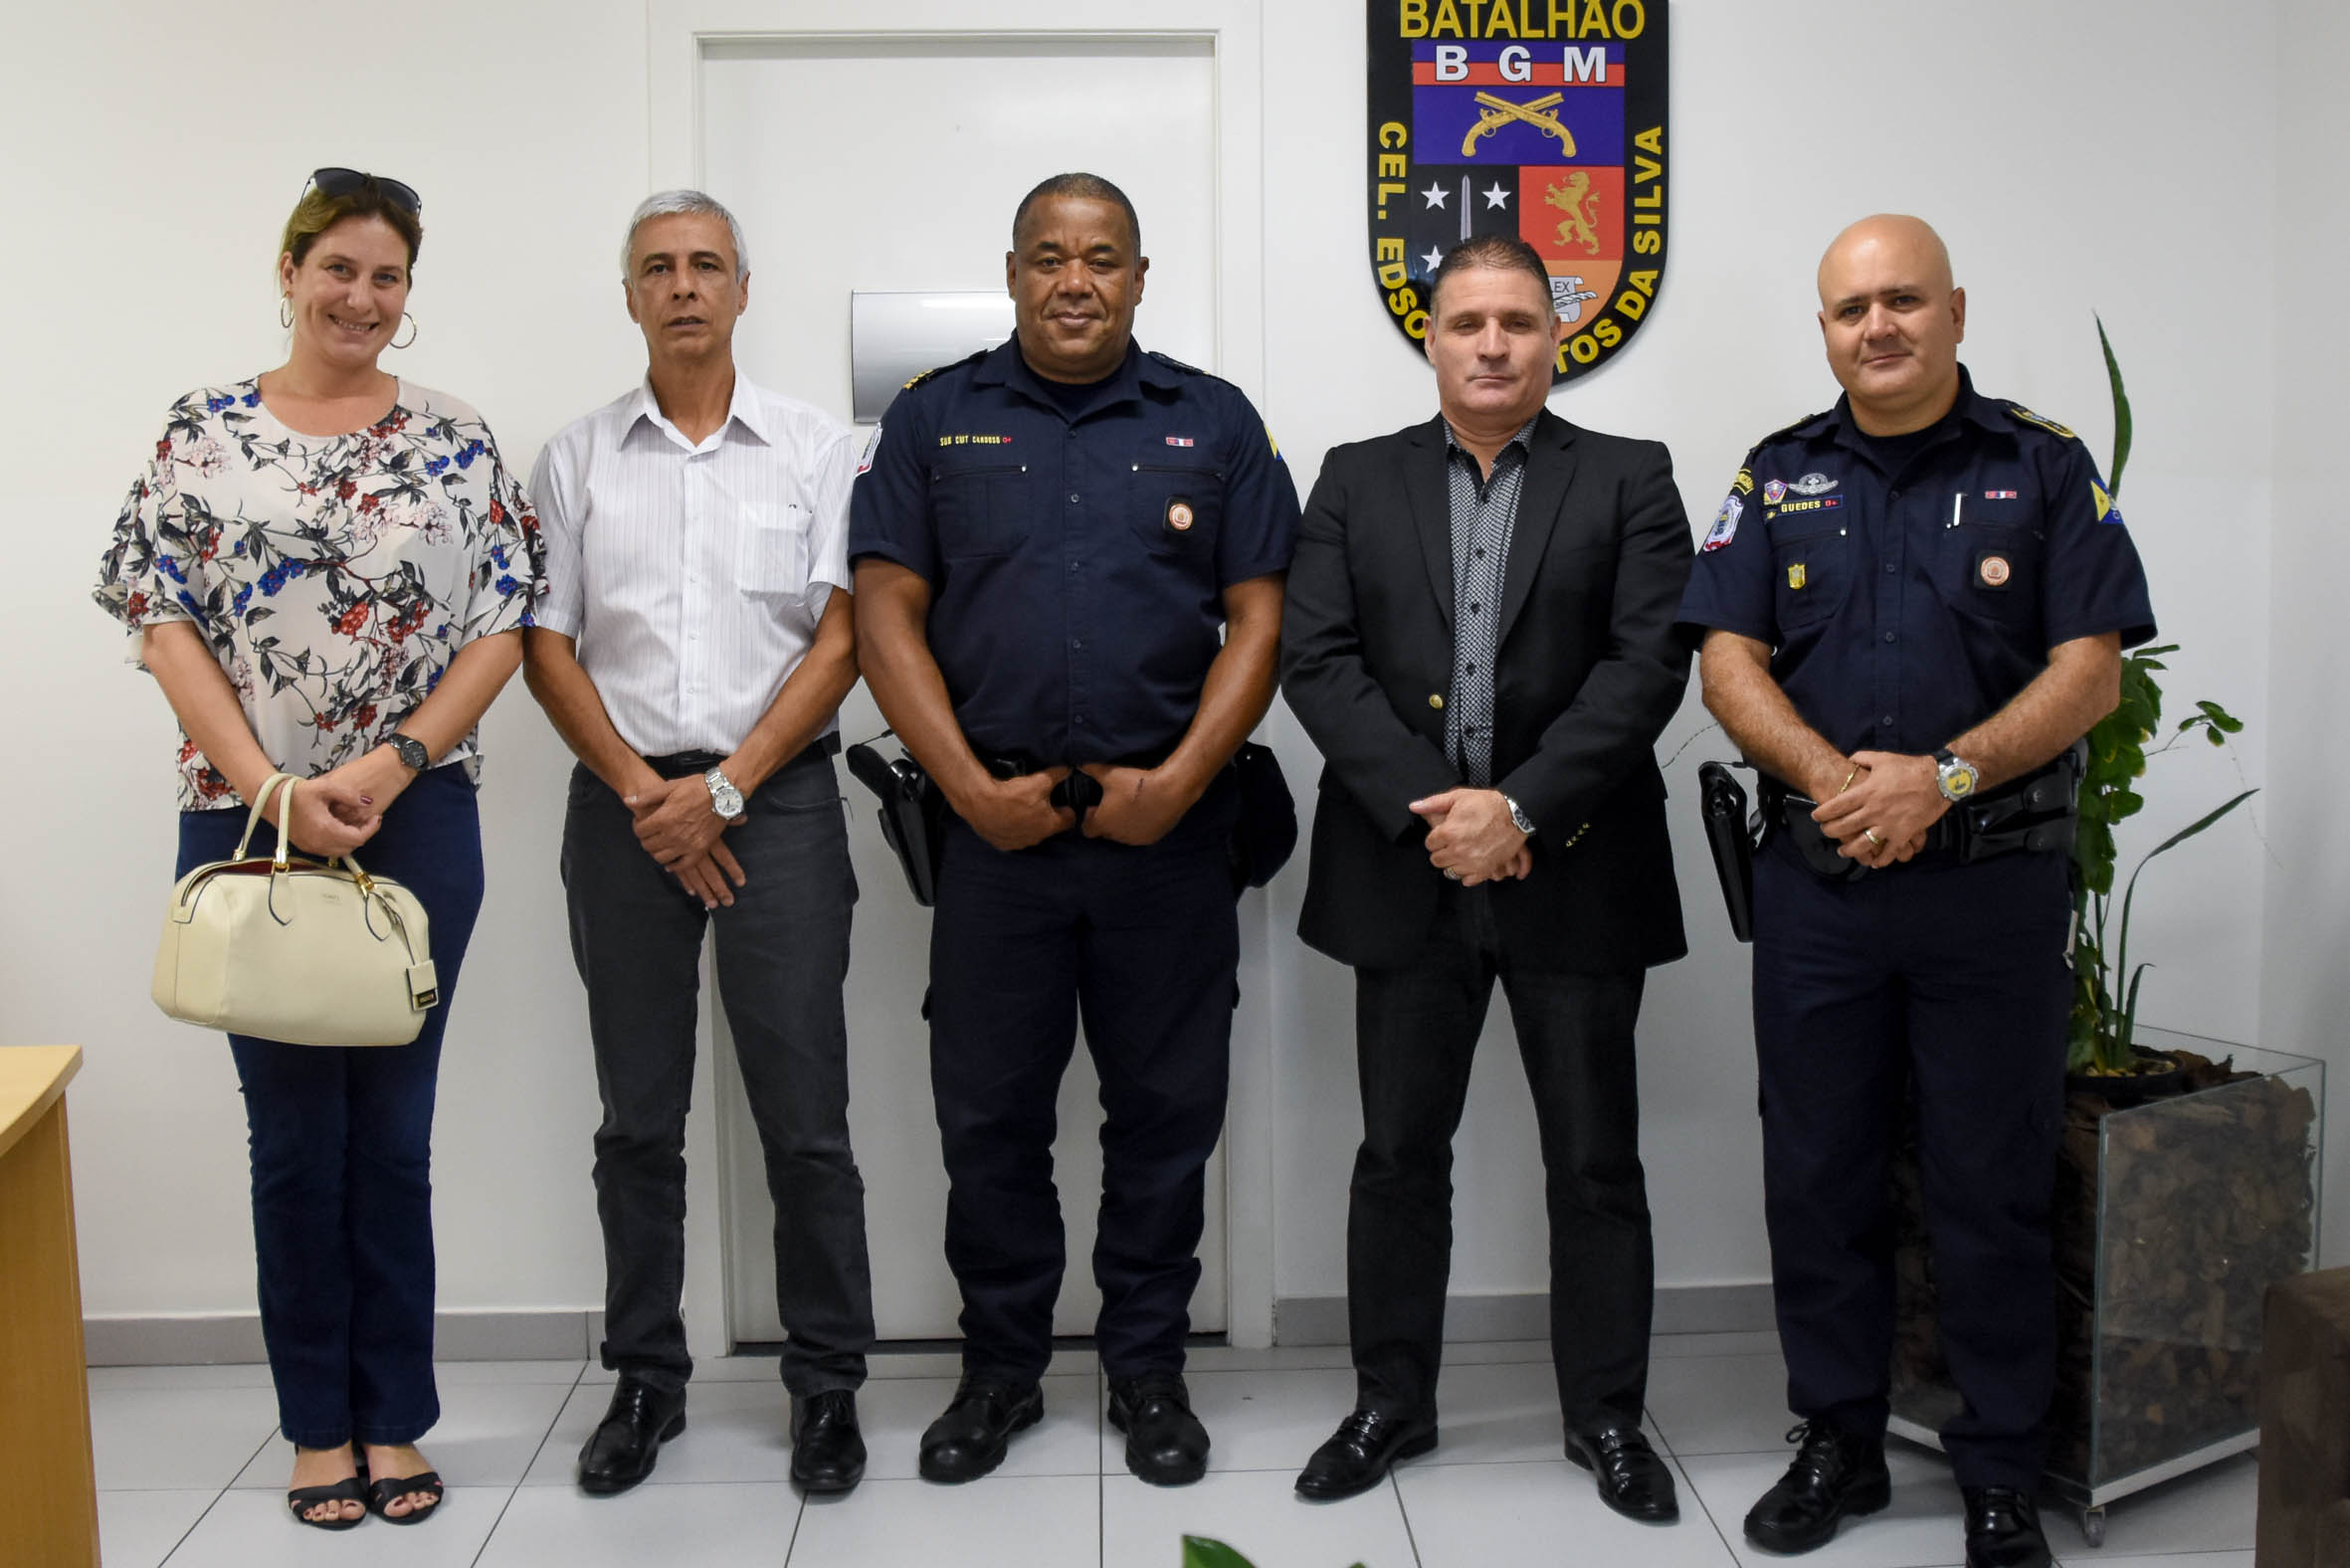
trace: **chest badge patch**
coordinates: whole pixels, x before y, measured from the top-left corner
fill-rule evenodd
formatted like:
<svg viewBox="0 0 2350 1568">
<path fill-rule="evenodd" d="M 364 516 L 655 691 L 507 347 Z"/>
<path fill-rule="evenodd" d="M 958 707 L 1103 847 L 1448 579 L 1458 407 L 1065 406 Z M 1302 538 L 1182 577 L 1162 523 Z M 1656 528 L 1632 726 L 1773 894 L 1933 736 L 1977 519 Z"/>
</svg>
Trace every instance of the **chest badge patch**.
<svg viewBox="0 0 2350 1568">
<path fill-rule="evenodd" d="M 1787 489 L 1803 495 L 1819 495 L 1836 489 L 1840 481 L 1815 472 L 1806 474 L 1797 480 L 1788 484 Z"/>
<path fill-rule="evenodd" d="M 1789 490 L 1788 483 L 1778 480 L 1772 480 L 1765 483 L 1763 491 L 1766 504 L 1776 505 L 1783 501 Z"/>
<path fill-rule="evenodd" d="M 1994 553 L 1985 553 L 1978 562 L 1978 577 L 1984 587 L 1996 589 L 2005 588 L 2012 579 L 2013 572 L 2011 564 L 2005 556 Z"/>
<path fill-rule="evenodd" d="M 1570 329 L 1553 360 L 1553 383 L 1571 380 L 1607 364 L 1653 316 L 1666 264 L 1668 131 L 1667 5 L 1634 0 L 1459 5 L 1453 0 L 1368 0 L 1366 13 L 1368 88 L 1360 164 L 1367 176 L 1369 272 L 1392 322 L 1417 353 L 1429 333 L 1430 279 L 1448 254 L 1472 238 L 1495 235 L 1521 240 L 1535 251 L 1549 282 L 1553 314 Z"/>
<path fill-rule="evenodd" d="M 1188 532 L 1193 526 L 1196 519 L 1195 509 L 1188 497 L 1174 496 L 1168 500 L 1165 512 L 1165 524 L 1169 529 L 1178 533 Z"/>
<path fill-rule="evenodd" d="M 1789 565 L 1787 569 L 1787 581 L 1790 589 L 1800 591 L 1806 586 L 1807 578 L 1805 563 L 1797 562 Z"/>
</svg>

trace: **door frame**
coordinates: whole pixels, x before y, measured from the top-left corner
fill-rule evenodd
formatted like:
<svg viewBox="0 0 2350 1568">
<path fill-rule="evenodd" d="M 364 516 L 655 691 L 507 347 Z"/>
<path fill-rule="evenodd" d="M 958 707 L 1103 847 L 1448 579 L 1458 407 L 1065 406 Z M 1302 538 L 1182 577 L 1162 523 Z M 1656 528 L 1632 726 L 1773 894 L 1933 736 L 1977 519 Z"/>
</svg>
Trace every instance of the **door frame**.
<svg viewBox="0 0 2350 1568">
<path fill-rule="evenodd" d="M 999 50 L 1028 41 L 1048 50 L 1077 38 L 1155 54 L 1172 40 L 1208 44 L 1215 86 L 1215 372 L 1240 385 L 1262 409 L 1266 401 L 1264 261 L 1263 16 L 1261 0 L 1128 0 L 1115 26 L 1066 27 L 1067 6 L 1038 0 L 990 0 L 985 25 L 974 25 L 968 0 L 898 0 L 866 25 L 844 29 L 838 0 L 647 0 L 649 189 L 700 185 L 703 175 L 701 73 L 711 46 L 773 43 L 963 41 Z M 1262 1347 L 1272 1344 L 1274 1262 L 1273 1074 L 1270 911 L 1265 893 L 1252 891 L 1241 901 L 1241 998 L 1233 1028 L 1231 1084 L 1224 1143 L 1229 1339 L 1237 1346 Z M 689 1119 L 685 1321 L 694 1342 L 732 1346 L 717 1106 L 738 1092 L 716 1073 L 715 991 L 706 956 L 692 1097 L 705 1109 Z"/>
</svg>

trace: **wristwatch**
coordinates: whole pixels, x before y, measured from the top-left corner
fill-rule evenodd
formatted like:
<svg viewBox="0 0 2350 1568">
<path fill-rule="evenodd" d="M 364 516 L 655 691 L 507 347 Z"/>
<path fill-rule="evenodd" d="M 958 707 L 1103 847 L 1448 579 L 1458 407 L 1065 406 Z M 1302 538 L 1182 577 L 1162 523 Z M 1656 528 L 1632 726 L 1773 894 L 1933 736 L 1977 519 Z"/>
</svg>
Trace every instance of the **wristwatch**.
<svg viewBox="0 0 2350 1568">
<path fill-rule="evenodd" d="M 737 820 L 744 814 L 744 800 L 739 790 L 725 775 L 720 766 L 712 766 L 701 776 L 710 793 L 714 812 L 728 823 Z"/>
<path fill-rule="evenodd" d="M 1977 790 L 1979 775 L 1974 765 L 1956 757 L 1948 748 L 1941 748 L 1931 755 L 1936 766 L 1937 786 L 1945 801 L 1957 803 L 1969 798 Z"/>
<path fill-rule="evenodd" d="M 1535 834 L 1535 826 L 1519 805 L 1513 798 L 1503 795 L 1501 799 L 1507 808 L 1514 827 L 1523 835 L 1530 838 Z"/>
<path fill-rule="evenodd" d="M 430 755 L 425 745 L 414 737 L 395 730 L 386 738 L 403 765 L 420 774 L 431 767 Z"/>
</svg>

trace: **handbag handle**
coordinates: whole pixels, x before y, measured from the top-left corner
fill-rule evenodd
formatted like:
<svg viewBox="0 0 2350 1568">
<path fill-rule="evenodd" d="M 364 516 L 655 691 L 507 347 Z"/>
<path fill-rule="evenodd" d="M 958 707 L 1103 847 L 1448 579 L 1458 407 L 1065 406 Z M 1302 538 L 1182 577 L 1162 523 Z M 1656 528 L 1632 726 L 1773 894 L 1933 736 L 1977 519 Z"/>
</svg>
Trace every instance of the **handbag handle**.
<svg viewBox="0 0 2350 1568">
<path fill-rule="evenodd" d="M 235 860 L 247 858 L 250 842 L 274 791 L 279 793 L 278 839 L 273 860 L 273 872 L 285 872 L 288 868 L 291 804 L 296 779 L 280 771 L 271 775 L 264 783 L 250 809 L 247 825 L 235 851 Z"/>
</svg>

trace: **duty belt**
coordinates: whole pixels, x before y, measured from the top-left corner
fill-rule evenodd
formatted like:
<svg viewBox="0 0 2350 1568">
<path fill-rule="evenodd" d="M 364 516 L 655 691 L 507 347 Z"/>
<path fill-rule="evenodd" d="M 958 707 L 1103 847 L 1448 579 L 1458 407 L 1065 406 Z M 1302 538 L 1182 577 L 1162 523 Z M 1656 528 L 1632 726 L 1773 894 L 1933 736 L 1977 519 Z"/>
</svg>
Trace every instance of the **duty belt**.
<svg viewBox="0 0 2350 1568">
<path fill-rule="evenodd" d="M 2086 742 L 2078 741 L 2053 762 L 1978 798 L 1955 803 L 1928 831 L 1920 854 L 1943 856 L 1964 866 L 2020 852 L 2070 851 L 2077 822 L 2077 788 L 2086 760 Z M 1766 776 L 1762 782 L 1764 840 L 1783 834 L 1811 870 L 1825 877 L 1851 881 L 1867 872 L 1859 862 L 1842 856 L 1839 845 L 1811 816 L 1819 804 Z"/>
<path fill-rule="evenodd" d="M 980 761 L 997 780 L 1008 780 L 1041 772 L 1055 766 L 1068 765 L 1072 771 L 1054 787 L 1048 802 L 1051 806 L 1074 810 L 1080 816 L 1103 798 L 1100 783 L 1074 764 L 1055 764 L 1026 753 L 980 754 Z M 1175 747 L 1169 746 L 1114 759 L 1107 765 L 1143 769 L 1155 768 L 1163 763 Z"/>
</svg>

